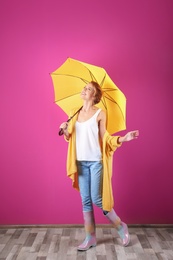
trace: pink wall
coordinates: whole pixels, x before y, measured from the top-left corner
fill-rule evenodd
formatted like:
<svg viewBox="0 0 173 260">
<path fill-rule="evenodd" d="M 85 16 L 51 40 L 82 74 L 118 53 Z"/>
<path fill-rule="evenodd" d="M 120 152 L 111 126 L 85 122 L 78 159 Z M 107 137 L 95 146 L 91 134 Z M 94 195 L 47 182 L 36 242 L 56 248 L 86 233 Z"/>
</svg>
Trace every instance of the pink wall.
<svg viewBox="0 0 173 260">
<path fill-rule="evenodd" d="M 44 224 L 83 223 L 79 193 L 71 188 L 71 182 L 66 176 L 66 157 L 67 145 L 62 138 L 58 136 L 58 129 L 61 122 L 67 119 L 64 113 L 54 103 L 54 95 L 52 82 L 49 73 L 58 67 L 69 57 L 104 67 L 117 85 L 127 95 L 127 130 L 140 129 L 140 138 L 133 142 L 124 144 L 114 155 L 114 171 L 113 182 L 116 212 L 128 223 L 173 223 L 173 169 L 172 108 L 173 104 L 171 92 L 173 82 L 172 75 L 173 47 L 172 28 L 173 19 L 172 12 L 173 4 L 172 0 L 127 0 L 119 1 L 115 0 L 99 1 L 87 0 L 63 1 L 51 0 L 39 1 L 7 0 L 1 2 L 0 13 L 0 31 L 1 35 L 0 48 L 0 123 L 0 224 Z M 107 223 L 101 212 L 96 208 L 96 217 L 97 223 Z"/>
</svg>

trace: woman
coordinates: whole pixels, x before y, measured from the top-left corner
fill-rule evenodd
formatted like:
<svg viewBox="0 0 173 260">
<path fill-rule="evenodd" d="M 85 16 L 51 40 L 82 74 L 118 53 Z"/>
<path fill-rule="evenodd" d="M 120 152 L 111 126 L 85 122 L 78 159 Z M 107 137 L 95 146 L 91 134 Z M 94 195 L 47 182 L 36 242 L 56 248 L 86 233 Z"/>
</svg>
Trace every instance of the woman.
<svg viewBox="0 0 173 260">
<path fill-rule="evenodd" d="M 139 134 L 138 130 L 129 132 L 124 136 L 110 136 L 106 129 L 106 115 L 104 111 L 95 106 L 96 104 L 100 102 L 102 95 L 102 91 L 100 86 L 96 82 L 92 81 L 84 87 L 81 93 L 81 97 L 83 101 L 83 105 L 82 108 L 74 109 L 71 113 L 75 115 L 71 120 L 69 124 L 66 121 L 59 126 L 63 131 L 65 139 L 69 142 L 67 160 L 67 175 L 73 180 L 73 187 L 80 191 L 83 209 L 83 214 L 86 236 L 84 242 L 77 249 L 82 251 L 87 250 L 91 247 L 96 246 L 95 224 L 93 208 L 93 204 L 102 209 L 103 213 L 116 229 L 121 239 L 123 246 L 127 246 L 130 241 L 130 237 L 127 225 L 123 222 L 122 222 L 113 209 L 113 200 L 111 180 L 112 174 L 112 157 L 114 151 L 124 142 L 132 140 L 137 138 Z"/>
</svg>

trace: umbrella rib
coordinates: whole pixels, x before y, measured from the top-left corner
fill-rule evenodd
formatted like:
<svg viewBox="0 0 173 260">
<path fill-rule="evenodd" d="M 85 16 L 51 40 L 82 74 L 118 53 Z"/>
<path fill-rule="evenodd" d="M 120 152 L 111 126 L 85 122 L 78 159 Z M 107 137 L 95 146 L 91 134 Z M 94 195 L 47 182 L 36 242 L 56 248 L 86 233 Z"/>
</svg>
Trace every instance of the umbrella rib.
<svg viewBox="0 0 173 260">
<path fill-rule="evenodd" d="M 105 108 L 106 112 L 107 110 L 106 101 L 105 100 L 106 98 L 113 102 L 114 103 L 118 106 L 121 113 L 125 121 L 125 118 L 121 109 L 119 105 L 115 100 L 107 98 L 108 97 L 103 97 L 101 100 L 102 103 Z"/>
<path fill-rule="evenodd" d="M 103 86 L 106 76 L 106 72 L 100 84 L 101 88 Z"/>
<path fill-rule="evenodd" d="M 111 95 L 108 94 L 107 91 L 103 91 L 104 92 L 104 96 L 108 99 L 111 100 L 115 101 L 114 100 Z M 112 90 L 111 88 L 109 92 L 114 91 L 118 91 L 118 89 L 114 89 Z"/>
<path fill-rule="evenodd" d="M 94 75 L 90 70 L 89 68 L 88 70 L 88 67 L 83 64 L 82 65 L 86 68 L 87 68 L 88 72 L 89 71 L 91 78 L 91 80 L 93 80 L 97 82 L 97 81 Z M 89 81 L 88 80 L 88 82 L 89 82 Z"/>
<path fill-rule="evenodd" d="M 118 91 L 118 89 L 116 88 L 103 88 L 101 89 L 105 92 L 108 91 L 109 92 L 114 91 Z"/>
</svg>

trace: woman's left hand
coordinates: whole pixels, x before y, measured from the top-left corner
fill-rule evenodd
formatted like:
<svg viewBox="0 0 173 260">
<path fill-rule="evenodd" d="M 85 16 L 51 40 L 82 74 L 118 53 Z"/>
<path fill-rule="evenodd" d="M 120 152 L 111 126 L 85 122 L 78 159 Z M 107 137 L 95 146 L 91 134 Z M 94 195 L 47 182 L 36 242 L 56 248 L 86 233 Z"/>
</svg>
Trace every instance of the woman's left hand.
<svg viewBox="0 0 173 260">
<path fill-rule="evenodd" d="M 134 130 L 136 131 L 132 131 L 128 132 L 125 136 L 119 138 L 119 142 L 125 142 L 133 140 L 138 138 L 139 134 L 139 130 Z"/>
</svg>

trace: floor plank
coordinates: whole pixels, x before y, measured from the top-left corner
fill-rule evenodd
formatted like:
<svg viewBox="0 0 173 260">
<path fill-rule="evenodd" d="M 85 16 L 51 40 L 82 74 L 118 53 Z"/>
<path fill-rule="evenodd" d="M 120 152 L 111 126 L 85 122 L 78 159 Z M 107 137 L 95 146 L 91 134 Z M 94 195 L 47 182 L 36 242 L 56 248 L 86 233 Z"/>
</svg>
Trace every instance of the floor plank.
<svg viewBox="0 0 173 260">
<path fill-rule="evenodd" d="M 16 227 L 0 228 L 0 260 L 52 260 L 56 259 L 63 260 L 151 260 L 173 260 L 173 227 L 129 227 L 129 231 L 131 236 L 131 241 L 128 247 L 122 247 L 120 239 L 115 229 L 109 226 L 100 226 L 96 228 L 97 246 L 92 248 L 85 252 L 81 252 L 77 251 L 77 246 L 83 241 L 85 234 L 83 227 Z"/>
</svg>

